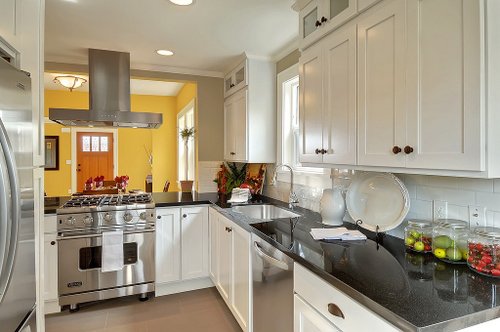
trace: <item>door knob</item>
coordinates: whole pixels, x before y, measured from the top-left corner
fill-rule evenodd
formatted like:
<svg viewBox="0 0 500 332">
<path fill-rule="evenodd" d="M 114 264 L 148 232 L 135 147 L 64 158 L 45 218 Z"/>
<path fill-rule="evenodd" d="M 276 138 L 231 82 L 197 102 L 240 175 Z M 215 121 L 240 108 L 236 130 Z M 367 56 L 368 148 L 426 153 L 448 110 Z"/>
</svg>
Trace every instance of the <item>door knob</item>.
<svg viewBox="0 0 500 332">
<path fill-rule="evenodd" d="M 404 150 L 405 154 L 409 154 L 413 152 L 415 150 L 410 146 L 405 146 Z"/>
<path fill-rule="evenodd" d="M 393 154 L 398 154 L 403 150 L 398 146 L 394 146 L 392 150 Z"/>
<path fill-rule="evenodd" d="M 57 243 L 55 241 L 51 241 L 50 243 L 51 245 L 55 245 Z"/>
<path fill-rule="evenodd" d="M 327 18 L 323 16 L 321 19 L 321 23 L 323 23 L 327 22 Z"/>
</svg>

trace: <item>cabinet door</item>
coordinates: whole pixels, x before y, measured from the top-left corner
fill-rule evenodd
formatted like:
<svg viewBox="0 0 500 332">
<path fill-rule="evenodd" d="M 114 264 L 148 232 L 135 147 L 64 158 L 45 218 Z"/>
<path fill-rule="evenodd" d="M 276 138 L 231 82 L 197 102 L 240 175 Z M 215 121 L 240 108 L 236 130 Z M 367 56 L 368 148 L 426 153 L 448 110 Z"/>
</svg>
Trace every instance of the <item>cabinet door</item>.
<svg viewBox="0 0 500 332">
<path fill-rule="evenodd" d="M 484 158 L 485 148 L 482 138 L 481 118 L 483 113 L 480 100 L 481 78 L 481 5 L 479 1 L 457 0 L 422 0 L 408 2 L 408 77 L 407 81 L 408 95 L 408 131 L 407 144 L 415 150 L 407 157 L 407 167 L 416 168 L 465 170 L 478 171 L 484 170 Z"/>
<path fill-rule="evenodd" d="M 320 31 L 319 30 L 320 26 L 319 24 L 322 14 L 324 11 L 322 7 L 324 3 L 324 0 L 313 0 L 305 7 L 300 11 L 299 16 L 299 37 L 304 45 L 311 43 L 314 39 L 319 38 Z"/>
<path fill-rule="evenodd" d="M 180 208 L 172 208 L 170 209 L 157 209 L 156 214 L 157 214 L 155 238 L 155 265 L 156 283 L 163 283 L 180 280 L 180 260 L 181 250 L 180 245 L 181 241 L 180 224 Z"/>
<path fill-rule="evenodd" d="M 194 207 L 190 208 L 181 208 L 181 257 L 182 255 L 181 264 L 181 275 L 183 280 L 208 276 L 208 255 L 209 251 L 208 240 L 208 207 Z"/>
<path fill-rule="evenodd" d="M 250 275 L 251 271 L 250 266 L 250 233 L 235 225 L 231 225 L 232 241 L 232 293 L 231 302 L 236 318 L 245 332 L 248 331 L 250 303 Z"/>
<path fill-rule="evenodd" d="M 236 127 L 235 129 L 235 124 L 234 97 L 230 97 L 225 101 L 224 106 L 224 131 L 225 129 L 224 136 L 224 156 L 225 160 L 231 161 L 235 160 L 236 153 L 235 138 L 236 132 L 235 134 Z"/>
<path fill-rule="evenodd" d="M 341 332 L 336 327 L 320 314 L 305 302 L 298 295 L 294 295 L 294 332 Z"/>
<path fill-rule="evenodd" d="M 209 248 L 210 257 L 209 262 L 209 274 L 211 279 L 214 284 L 217 284 L 218 280 L 218 261 L 217 257 L 218 249 L 218 219 L 219 213 L 212 208 L 209 208 L 209 235 L 210 239 Z"/>
<path fill-rule="evenodd" d="M 54 232 L 54 234 L 44 234 L 44 241 L 44 301 L 58 301 L 58 259 L 57 240 L 57 236 Z"/>
<path fill-rule="evenodd" d="M 16 17 L 17 19 L 16 4 L 17 0 L 2 0 L 0 3 L 0 36 L 6 40 L 11 45 L 15 46 L 16 42 Z"/>
<path fill-rule="evenodd" d="M 218 280 L 217 284 L 219 291 L 221 295 L 228 305 L 230 305 L 230 301 L 231 271 L 231 262 L 232 258 L 231 247 L 231 241 L 232 237 L 230 232 L 228 230 L 231 226 L 231 222 L 224 217 L 220 216 L 218 222 L 218 244 L 217 248 L 218 270 Z"/>
<path fill-rule="evenodd" d="M 373 10 L 371 14 L 364 17 L 358 25 L 358 164 L 372 166 L 405 167 L 405 155 L 401 152 L 397 154 L 393 154 L 393 147 L 398 146 L 403 148 L 406 140 L 405 82 L 405 36 L 405 1 L 393 1 Z"/>
<path fill-rule="evenodd" d="M 322 18 L 324 22 L 323 16 L 329 20 L 322 23 L 325 24 L 326 22 L 328 29 L 334 28 L 342 24 L 348 20 L 356 14 L 356 0 L 325 0 L 324 11 Z"/>
<path fill-rule="evenodd" d="M 323 148 L 322 136 L 323 124 L 323 120 L 322 116 L 323 108 L 323 80 L 322 49 L 320 45 L 316 45 L 303 52 L 299 62 L 299 80 L 300 84 L 299 95 L 300 142 L 300 154 L 299 158 L 300 162 L 318 163 L 322 162 L 322 155 L 317 152 Z"/>
<path fill-rule="evenodd" d="M 246 88 L 235 93 L 231 98 L 230 105 L 226 110 L 226 132 L 227 136 L 226 139 L 228 148 L 226 155 L 227 160 L 244 162 L 248 159 L 247 154 L 247 95 L 248 91 Z"/>
<path fill-rule="evenodd" d="M 326 106 L 323 111 L 323 148 L 328 151 L 323 156 L 323 163 L 340 164 L 347 164 L 354 165 L 356 160 L 356 78 L 356 25 L 335 31 L 322 42 L 325 50 L 325 74 L 324 83 L 325 81 L 324 97 Z"/>
</svg>

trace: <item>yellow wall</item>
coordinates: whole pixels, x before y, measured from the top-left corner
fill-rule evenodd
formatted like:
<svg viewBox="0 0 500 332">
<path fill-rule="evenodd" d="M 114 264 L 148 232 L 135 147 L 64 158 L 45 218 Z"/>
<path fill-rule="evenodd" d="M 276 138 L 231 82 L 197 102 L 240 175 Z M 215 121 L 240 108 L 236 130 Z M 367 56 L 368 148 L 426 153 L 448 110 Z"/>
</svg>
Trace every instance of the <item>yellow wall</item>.
<svg viewBox="0 0 500 332">
<path fill-rule="evenodd" d="M 163 125 L 158 129 L 118 129 L 118 175 L 126 175 L 130 176 L 129 189 L 145 189 L 144 179 L 149 174 L 153 174 L 154 191 L 162 191 L 166 178 L 175 183 L 177 171 L 176 150 L 176 140 L 177 132 L 176 128 L 177 98 L 173 97 L 132 95 L 131 100 L 132 111 L 163 113 Z M 48 196 L 66 196 L 71 188 L 71 165 L 66 165 L 66 160 L 71 160 L 71 134 L 62 132 L 63 126 L 56 124 L 45 124 L 46 135 L 59 136 L 60 152 L 60 171 L 45 171 L 45 191 Z M 45 90 L 45 116 L 48 116 L 48 109 L 53 107 L 68 108 L 88 109 L 88 92 Z M 152 173 L 148 160 L 146 150 L 153 151 L 153 162 Z M 170 191 L 176 191 L 178 186 L 172 185 Z"/>
<path fill-rule="evenodd" d="M 197 93 L 197 85 L 194 83 L 186 83 L 183 87 L 179 92 L 177 96 L 177 113 L 181 111 L 190 101 L 196 97 Z"/>
</svg>

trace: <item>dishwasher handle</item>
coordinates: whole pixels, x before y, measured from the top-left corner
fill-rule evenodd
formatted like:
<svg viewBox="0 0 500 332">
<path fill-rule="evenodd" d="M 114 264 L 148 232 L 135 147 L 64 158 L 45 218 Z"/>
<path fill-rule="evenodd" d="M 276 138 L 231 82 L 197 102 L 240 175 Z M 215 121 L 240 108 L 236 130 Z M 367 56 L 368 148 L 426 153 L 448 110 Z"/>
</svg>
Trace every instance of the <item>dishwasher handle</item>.
<svg viewBox="0 0 500 332">
<path fill-rule="evenodd" d="M 291 269 L 287 263 L 283 261 L 277 259 L 265 253 L 260 245 L 257 241 L 254 241 L 254 247 L 255 251 L 259 257 L 260 257 L 265 261 L 270 264 L 276 267 L 285 271 L 287 271 L 291 270 Z"/>
</svg>

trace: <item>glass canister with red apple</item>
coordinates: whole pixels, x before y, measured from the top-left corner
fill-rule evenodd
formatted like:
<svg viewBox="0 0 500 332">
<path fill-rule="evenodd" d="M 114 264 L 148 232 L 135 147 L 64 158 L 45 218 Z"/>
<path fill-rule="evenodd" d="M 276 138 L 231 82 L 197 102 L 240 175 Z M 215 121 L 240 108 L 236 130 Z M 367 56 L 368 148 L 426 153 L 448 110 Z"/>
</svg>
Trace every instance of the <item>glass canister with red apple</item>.
<svg viewBox="0 0 500 332">
<path fill-rule="evenodd" d="M 432 250 L 435 257 L 447 263 L 460 264 L 465 264 L 469 254 L 467 244 L 469 233 L 469 225 L 464 221 L 452 219 L 440 219 L 435 222 L 433 230 L 432 246 Z"/>
<path fill-rule="evenodd" d="M 500 228 L 490 227 L 480 227 L 475 229 L 470 235 L 468 241 L 468 250 L 469 256 L 467 260 L 468 266 L 474 271 L 484 275 L 500 278 Z"/>
<path fill-rule="evenodd" d="M 405 228 L 405 245 L 407 249 L 417 252 L 425 253 L 432 252 L 432 231 L 433 227 L 431 221 L 421 220 L 409 220 L 408 224 Z"/>
</svg>

